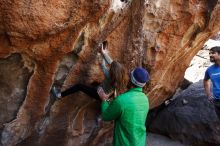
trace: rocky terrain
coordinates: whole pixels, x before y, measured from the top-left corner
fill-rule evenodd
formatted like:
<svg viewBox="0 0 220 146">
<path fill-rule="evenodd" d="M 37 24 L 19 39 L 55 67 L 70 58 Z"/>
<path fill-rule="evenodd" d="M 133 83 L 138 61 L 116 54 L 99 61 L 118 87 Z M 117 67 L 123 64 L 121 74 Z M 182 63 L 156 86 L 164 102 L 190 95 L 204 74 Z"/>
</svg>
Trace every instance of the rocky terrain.
<svg viewBox="0 0 220 146">
<path fill-rule="evenodd" d="M 103 81 L 103 75 L 98 60 L 98 52 L 97 47 L 99 43 L 105 40 L 109 41 L 109 53 L 113 59 L 120 61 L 130 71 L 136 66 L 143 66 L 150 72 L 151 80 L 144 90 L 148 94 L 151 108 L 156 107 L 173 95 L 184 78 L 184 73 L 192 59 L 203 46 L 204 42 L 220 31 L 220 0 L 214 0 L 129 0 L 125 1 L 115 0 L 94 0 L 90 1 L 84 0 L 66 0 L 58 1 L 50 0 L 46 1 L 42 0 L 35 1 L 21 0 L 17 1 L 9 0 L 0 0 L 0 7 L 0 92 L 0 122 L 1 142 L 3 146 L 47 146 L 54 145 L 58 146 L 89 145 L 106 145 L 111 144 L 113 123 L 98 122 L 97 118 L 100 113 L 100 103 L 81 93 L 77 93 L 57 102 L 53 102 L 50 92 L 52 86 L 56 85 L 64 89 L 71 85 L 79 82 L 89 85 L 94 85 Z"/>
</svg>

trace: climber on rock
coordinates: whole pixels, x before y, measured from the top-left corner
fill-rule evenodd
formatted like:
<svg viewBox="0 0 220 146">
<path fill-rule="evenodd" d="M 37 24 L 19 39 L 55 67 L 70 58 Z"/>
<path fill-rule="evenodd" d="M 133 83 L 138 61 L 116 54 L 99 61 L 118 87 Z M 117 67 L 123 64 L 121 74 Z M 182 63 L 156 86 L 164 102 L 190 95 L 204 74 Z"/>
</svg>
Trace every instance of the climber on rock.
<svg viewBox="0 0 220 146">
<path fill-rule="evenodd" d="M 107 95 L 112 95 L 116 96 L 118 92 L 119 93 L 120 93 L 126 90 L 128 79 L 128 74 L 126 69 L 123 65 L 116 61 L 113 61 L 109 55 L 107 49 L 108 45 L 107 41 L 104 41 L 101 45 L 100 49 L 100 53 L 101 53 L 103 57 L 102 60 L 101 67 L 104 73 L 105 77 L 105 78 L 101 84 L 97 87 L 89 86 L 79 83 L 74 85 L 67 89 L 61 92 L 60 90 L 55 87 L 52 88 L 52 93 L 55 98 L 56 96 L 56 99 L 60 99 L 64 97 L 79 91 L 83 92 L 91 97 L 95 99 L 100 100 L 99 96 L 97 92 L 97 89 L 102 88 Z M 111 66 L 108 68 L 107 64 Z"/>
</svg>

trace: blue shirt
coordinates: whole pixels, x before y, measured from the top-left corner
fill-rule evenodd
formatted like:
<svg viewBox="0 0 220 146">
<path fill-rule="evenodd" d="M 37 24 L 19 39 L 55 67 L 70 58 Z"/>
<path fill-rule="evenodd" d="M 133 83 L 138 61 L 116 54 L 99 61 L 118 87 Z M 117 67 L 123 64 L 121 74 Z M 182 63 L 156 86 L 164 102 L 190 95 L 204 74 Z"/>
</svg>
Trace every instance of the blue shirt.
<svg viewBox="0 0 220 146">
<path fill-rule="evenodd" d="M 204 80 L 208 80 L 211 79 L 213 86 L 213 94 L 216 99 L 220 99 L 220 66 L 219 66 L 215 64 L 211 66 L 206 70 Z"/>
</svg>

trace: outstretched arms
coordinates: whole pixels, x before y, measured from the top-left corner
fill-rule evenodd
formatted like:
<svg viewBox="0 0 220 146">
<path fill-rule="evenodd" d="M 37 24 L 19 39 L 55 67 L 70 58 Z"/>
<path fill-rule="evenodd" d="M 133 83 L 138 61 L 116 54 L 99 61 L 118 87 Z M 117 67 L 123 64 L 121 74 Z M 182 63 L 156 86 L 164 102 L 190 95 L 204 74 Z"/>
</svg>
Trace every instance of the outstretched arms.
<svg viewBox="0 0 220 146">
<path fill-rule="evenodd" d="M 105 76 L 108 77 L 109 77 L 109 68 L 107 67 L 107 63 L 109 65 L 113 62 L 112 58 L 108 55 L 107 46 L 107 41 L 105 41 L 102 43 L 101 50 L 100 51 L 103 57 L 101 65 L 101 67 L 103 71 Z"/>
<path fill-rule="evenodd" d="M 105 60 L 109 65 L 113 62 L 112 58 L 108 55 L 108 49 L 107 51 L 108 47 L 108 42 L 106 41 L 105 40 L 102 44 L 101 50 L 101 54 L 102 54 Z"/>
</svg>

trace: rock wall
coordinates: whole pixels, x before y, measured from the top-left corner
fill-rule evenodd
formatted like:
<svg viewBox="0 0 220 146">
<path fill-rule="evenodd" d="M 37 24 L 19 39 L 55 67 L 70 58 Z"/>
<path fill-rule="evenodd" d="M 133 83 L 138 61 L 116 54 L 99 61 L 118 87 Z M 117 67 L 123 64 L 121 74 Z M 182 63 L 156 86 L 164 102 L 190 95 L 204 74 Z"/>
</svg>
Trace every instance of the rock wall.
<svg viewBox="0 0 220 146">
<path fill-rule="evenodd" d="M 100 112 L 100 103 L 81 93 L 77 93 L 53 104 L 50 92 L 52 85 L 59 85 L 64 89 L 72 84 L 80 82 L 90 85 L 98 83 L 102 81 L 103 75 L 99 66 L 97 52 L 97 44 L 106 39 L 109 43 L 109 51 L 111 56 L 125 65 L 129 71 L 136 66 L 142 66 L 148 69 L 150 73 L 151 79 L 150 83 L 146 86 L 144 91 L 149 95 L 151 108 L 158 105 L 174 93 L 176 89 L 183 79 L 184 72 L 193 57 L 201 48 L 206 40 L 214 34 L 219 32 L 220 20 L 220 6 L 219 1 L 215 0 L 210 1 L 206 0 L 130 0 L 122 2 L 119 0 L 107 0 L 103 1 L 99 0 L 88 1 L 84 0 L 68 0 L 58 1 L 50 0 L 46 1 L 42 0 L 35 1 L 21 0 L 17 1 L 7 0 L 0 0 L 0 63 L 8 62 L 8 69 L 1 64 L 1 71 L 0 75 L 3 76 L 0 81 L 5 83 L 0 85 L 1 93 L 0 97 L 1 105 L 9 103 L 15 104 L 12 109 L 5 108 L 4 116 L 10 111 L 10 117 L 6 120 L 1 119 L 1 141 L 3 146 L 24 145 L 55 145 L 59 146 L 70 145 L 102 145 L 111 143 L 112 128 L 114 124 L 100 122 L 97 118 Z M 11 102 L 5 101 L 7 96 L 9 100 L 16 98 Z M 18 92 L 18 97 L 11 93 Z M 15 61 L 10 61 L 15 55 Z M 12 64 L 17 64 L 14 68 Z M 7 80 L 6 76 L 11 76 Z"/>
</svg>

